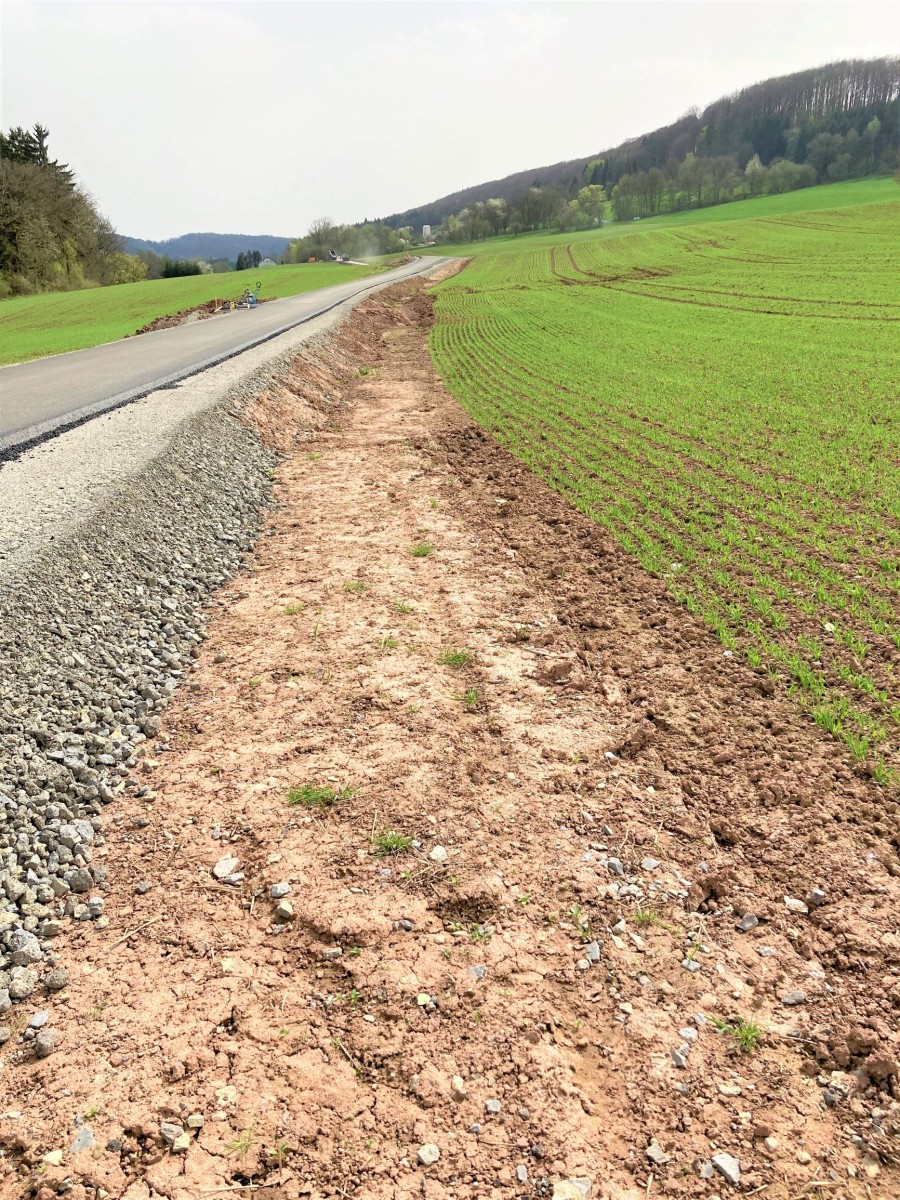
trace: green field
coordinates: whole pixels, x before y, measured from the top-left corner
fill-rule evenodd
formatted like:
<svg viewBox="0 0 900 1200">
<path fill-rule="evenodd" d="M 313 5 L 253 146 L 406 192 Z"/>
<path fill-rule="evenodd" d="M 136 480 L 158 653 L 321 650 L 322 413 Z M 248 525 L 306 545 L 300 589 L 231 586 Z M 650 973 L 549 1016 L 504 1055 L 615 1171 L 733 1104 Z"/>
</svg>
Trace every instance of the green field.
<svg viewBox="0 0 900 1200">
<path fill-rule="evenodd" d="M 900 198 L 900 189 L 891 177 L 882 177 L 818 186 L 778 195 L 739 201 L 629 222 L 607 224 L 602 230 L 592 230 L 563 235 L 557 232 L 540 232 L 487 239 L 481 242 L 434 246 L 424 250 L 416 250 L 417 254 L 450 254 L 468 256 L 506 252 L 519 253 L 558 245 L 561 239 L 571 242 L 632 235 L 635 230 L 649 230 L 743 219 L 764 213 L 766 217 L 891 201 Z"/>
<path fill-rule="evenodd" d="M 93 346 L 122 338 L 160 316 L 169 315 L 214 299 L 237 299 L 247 287 L 263 282 L 261 297 L 285 297 L 360 278 L 372 273 L 368 267 L 334 263 L 323 263 L 273 267 L 238 272 L 149 281 L 63 293 L 51 293 L 0 301 L 0 365 Z"/>
<path fill-rule="evenodd" d="M 816 189 L 751 203 L 753 217 L 713 219 L 644 222 L 614 237 L 521 239 L 510 251 L 480 254 L 463 272 L 438 287 L 432 356 L 448 386 L 475 418 L 534 471 L 602 525 L 720 638 L 723 648 L 778 676 L 822 727 L 835 735 L 885 783 L 900 768 L 900 287 L 900 189 L 877 182 Z M 817 204 L 823 194 L 865 196 L 883 201 L 825 210 Z"/>
</svg>

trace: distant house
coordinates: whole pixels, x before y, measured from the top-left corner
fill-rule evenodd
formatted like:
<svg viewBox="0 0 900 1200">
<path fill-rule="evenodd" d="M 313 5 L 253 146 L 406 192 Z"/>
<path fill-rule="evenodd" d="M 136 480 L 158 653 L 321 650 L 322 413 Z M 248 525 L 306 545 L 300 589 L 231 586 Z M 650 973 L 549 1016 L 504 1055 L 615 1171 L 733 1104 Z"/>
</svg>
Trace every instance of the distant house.
<svg viewBox="0 0 900 1200">
<path fill-rule="evenodd" d="M 428 244 L 432 239 L 432 228 L 430 224 L 424 224 L 422 228 L 422 233 L 424 241 Z"/>
<path fill-rule="evenodd" d="M 264 257 L 259 263 L 259 267 L 273 267 L 277 265 L 275 261 L 268 257 Z"/>
</svg>

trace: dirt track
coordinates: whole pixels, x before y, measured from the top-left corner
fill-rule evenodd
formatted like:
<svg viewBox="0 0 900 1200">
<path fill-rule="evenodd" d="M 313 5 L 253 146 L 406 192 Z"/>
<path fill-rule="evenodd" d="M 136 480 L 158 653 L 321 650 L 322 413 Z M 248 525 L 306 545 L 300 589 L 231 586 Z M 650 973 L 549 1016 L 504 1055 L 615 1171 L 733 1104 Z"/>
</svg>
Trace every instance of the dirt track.
<svg viewBox="0 0 900 1200">
<path fill-rule="evenodd" d="M 278 502 L 251 571 L 227 590 L 192 678 L 166 713 L 166 731 L 144 759 L 127 802 L 109 807 L 107 929 L 72 929 L 56 942 L 72 982 L 48 1001 L 61 1049 L 41 1062 L 5 1056 L 2 1196 L 186 1198 L 254 1192 L 267 1197 L 452 1198 L 584 1195 L 561 1181 L 590 1179 L 593 1200 L 640 1200 L 652 1196 L 897 1197 L 900 958 L 897 810 L 762 678 L 737 663 L 593 526 L 472 426 L 438 383 L 426 351 L 429 300 L 414 281 L 360 305 L 324 354 L 299 355 L 290 385 L 245 413 L 288 456 L 277 477 Z M 310 784 L 353 790 L 327 811 L 288 805 L 287 791 Z M 757 1049 L 741 1053 L 730 1031 L 743 1018 L 765 1030 Z M 380 857 L 374 840 L 385 829 L 416 839 L 405 853 Z M 230 853 L 246 878 L 235 887 L 215 883 L 211 867 Z M 275 923 L 271 884 L 289 881 L 292 919 Z M 737 1188 L 711 1161 L 723 1153 L 741 1161 Z M 188 1133 L 174 1153 L 159 1135 L 164 1121 Z M 472 662 L 457 669 L 438 660 L 464 647 Z M 69 1152 L 82 1122 L 95 1144 Z M 419 1150 L 434 1144 L 439 1160 L 422 1166 Z"/>
</svg>

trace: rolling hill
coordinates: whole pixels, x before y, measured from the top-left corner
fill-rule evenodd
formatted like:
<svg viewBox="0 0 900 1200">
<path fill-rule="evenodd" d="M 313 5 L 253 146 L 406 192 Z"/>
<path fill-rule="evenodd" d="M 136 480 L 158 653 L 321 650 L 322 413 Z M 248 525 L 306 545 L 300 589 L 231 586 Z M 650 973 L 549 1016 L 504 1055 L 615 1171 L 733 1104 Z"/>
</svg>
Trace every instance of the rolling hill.
<svg viewBox="0 0 900 1200">
<path fill-rule="evenodd" d="M 475 203 L 498 197 L 511 203 L 528 188 L 556 185 L 569 195 L 586 183 L 602 184 L 609 193 L 624 174 L 663 168 L 690 153 L 702 156 L 733 156 L 741 169 L 756 153 L 765 166 L 779 157 L 805 163 L 811 142 L 821 135 L 862 136 L 872 119 L 879 121 L 880 152 L 893 156 L 894 168 L 900 161 L 900 57 L 888 57 L 871 60 L 844 60 L 756 83 L 721 98 L 701 110 L 694 108 L 671 124 L 591 155 L 530 169 L 459 190 L 431 202 L 383 218 L 384 222 L 396 228 L 426 224 L 439 225 L 447 216 Z"/>
<path fill-rule="evenodd" d="M 156 241 L 124 236 L 126 253 L 134 254 L 142 251 L 148 251 L 173 259 L 235 259 L 241 251 L 258 250 L 262 255 L 278 258 L 290 242 L 291 238 L 265 235 L 226 234 L 207 232 L 195 232 L 160 241 Z"/>
</svg>

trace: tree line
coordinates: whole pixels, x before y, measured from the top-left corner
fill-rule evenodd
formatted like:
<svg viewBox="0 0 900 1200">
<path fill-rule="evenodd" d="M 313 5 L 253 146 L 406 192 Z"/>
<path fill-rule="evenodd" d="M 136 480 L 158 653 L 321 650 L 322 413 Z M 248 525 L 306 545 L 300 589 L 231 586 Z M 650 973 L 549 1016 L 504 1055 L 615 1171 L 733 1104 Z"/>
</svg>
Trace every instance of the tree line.
<svg viewBox="0 0 900 1200">
<path fill-rule="evenodd" d="M 815 169 L 818 183 L 899 168 L 900 158 L 900 59 L 896 57 L 871 60 L 846 60 L 758 83 L 715 101 L 703 110 L 693 108 L 669 125 L 623 143 L 596 157 L 569 161 L 524 172 L 458 192 L 429 204 L 384 218 L 394 228 L 447 225 L 450 215 L 476 211 L 490 199 L 501 200 L 524 213 L 523 227 L 533 224 L 520 198 L 535 190 L 552 195 L 555 188 L 570 202 L 584 185 L 600 185 L 610 197 L 623 178 L 659 170 L 671 180 L 689 154 L 702 161 L 733 157 L 737 170 L 743 173 L 755 155 L 767 170 L 780 160 Z M 775 170 L 771 187 L 780 188 L 786 179 L 809 181 L 809 172 L 799 174 L 783 167 Z M 878 122 L 876 137 L 867 132 L 873 119 Z M 721 201 L 724 189 L 717 183 Z"/>
<path fill-rule="evenodd" d="M 736 155 L 705 156 L 689 153 L 679 162 L 669 162 L 664 169 L 654 168 L 622 175 L 612 191 L 611 200 L 616 219 L 624 220 L 722 203 L 732 200 L 786 192 L 824 182 L 835 182 L 873 174 L 880 169 L 887 170 L 894 160 L 894 154 L 879 119 L 873 116 L 860 134 L 853 128 L 845 134 L 820 132 L 807 143 L 804 161 L 789 157 L 777 157 L 767 166 L 756 152 L 745 163 Z M 788 140 L 788 148 L 796 155 L 801 141 L 798 130 L 793 130 Z"/>
<path fill-rule="evenodd" d="M 18 126 L 0 134 L 0 297 L 119 283 L 145 277 L 144 265 L 134 256 L 124 253 L 122 240 L 88 194 L 78 184 L 70 167 L 49 156 L 49 129 L 37 123 L 30 131 Z"/>
</svg>

